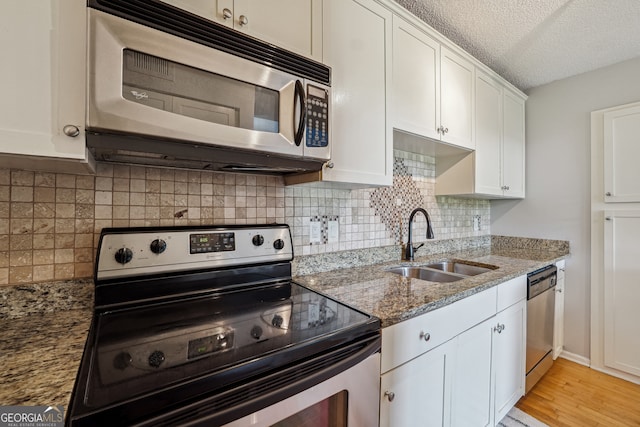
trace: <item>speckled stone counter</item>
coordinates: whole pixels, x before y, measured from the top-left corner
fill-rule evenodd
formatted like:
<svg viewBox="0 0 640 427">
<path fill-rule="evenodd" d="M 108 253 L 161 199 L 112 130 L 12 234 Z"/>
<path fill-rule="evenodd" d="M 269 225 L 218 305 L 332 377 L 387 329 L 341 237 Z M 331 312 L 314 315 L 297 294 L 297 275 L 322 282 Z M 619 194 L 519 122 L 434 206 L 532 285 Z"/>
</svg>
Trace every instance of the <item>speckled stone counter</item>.
<svg viewBox="0 0 640 427">
<path fill-rule="evenodd" d="M 568 248 L 539 249 L 535 247 L 523 249 L 506 246 L 502 248 L 485 248 L 467 251 L 459 251 L 422 257 L 411 263 L 394 261 L 373 265 L 294 277 L 296 281 L 326 294 L 363 311 L 379 317 L 385 327 L 436 309 L 547 265 L 564 258 L 568 255 Z M 389 267 L 401 265 L 422 266 L 431 263 L 450 259 L 461 260 L 480 265 L 487 264 L 499 268 L 476 276 L 471 276 L 459 281 L 447 283 L 438 283 L 403 277 L 386 271 Z"/>
<path fill-rule="evenodd" d="M 2 288 L 0 292 L 0 321 L 2 325 L 0 336 L 0 405 L 63 405 L 67 408 L 82 355 L 93 312 L 93 283 L 87 280 L 33 284 Z"/>
<path fill-rule="evenodd" d="M 569 251 L 568 243 L 533 239 L 502 238 L 498 236 L 486 236 L 479 239 L 440 241 L 435 245 L 421 249 L 425 256 L 412 263 L 400 262 L 398 248 L 379 248 L 369 252 L 345 253 L 298 261 L 296 280 L 381 319 L 384 327 L 443 306 L 566 257 Z M 93 305 L 93 283 L 89 279 L 63 282 L 34 284 L 0 288 L 0 365 L 2 369 L 0 380 L 0 405 L 59 405 L 68 406 L 91 320 Z M 452 283 L 435 283 L 402 277 L 385 271 L 389 267 L 399 265 L 422 265 L 446 259 L 456 259 L 497 266 L 498 269 Z M 332 271 L 325 271 L 331 267 L 351 267 Z M 313 274 L 307 274 L 313 266 L 319 270 Z M 448 249 L 440 253 L 433 253 L 442 247 Z M 359 263 L 376 264 L 356 267 Z"/>
</svg>

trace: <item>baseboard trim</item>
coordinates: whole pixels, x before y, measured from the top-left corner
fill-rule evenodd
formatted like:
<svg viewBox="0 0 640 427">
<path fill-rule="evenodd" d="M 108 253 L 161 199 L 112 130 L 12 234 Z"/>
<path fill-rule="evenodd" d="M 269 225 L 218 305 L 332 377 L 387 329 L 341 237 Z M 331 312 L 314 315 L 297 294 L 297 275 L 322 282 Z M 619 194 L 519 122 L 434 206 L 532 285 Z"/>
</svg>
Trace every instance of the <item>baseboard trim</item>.
<svg viewBox="0 0 640 427">
<path fill-rule="evenodd" d="M 613 369 L 605 367 L 598 367 L 592 366 L 591 368 L 597 371 L 617 378 L 636 384 L 640 384 L 640 377 Z"/>
<path fill-rule="evenodd" d="M 563 358 L 576 363 L 580 364 L 584 366 L 591 367 L 591 363 L 590 359 L 580 355 L 573 353 L 568 352 L 565 350 L 563 350 L 559 357 Z"/>
</svg>

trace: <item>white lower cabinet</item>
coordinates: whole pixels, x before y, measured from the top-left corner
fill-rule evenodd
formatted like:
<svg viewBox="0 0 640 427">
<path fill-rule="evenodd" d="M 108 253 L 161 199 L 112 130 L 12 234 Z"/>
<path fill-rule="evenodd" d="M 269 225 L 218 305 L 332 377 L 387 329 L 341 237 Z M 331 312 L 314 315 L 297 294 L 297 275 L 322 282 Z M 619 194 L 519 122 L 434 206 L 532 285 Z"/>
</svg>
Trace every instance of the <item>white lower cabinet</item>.
<svg viewBox="0 0 640 427">
<path fill-rule="evenodd" d="M 451 372 L 448 368 L 451 362 L 453 342 L 449 341 L 381 376 L 382 401 L 380 416 L 380 427 L 401 427 L 432 426 L 448 425 L 450 388 L 451 382 L 450 378 Z"/>
<path fill-rule="evenodd" d="M 494 408 L 495 412 L 494 423 L 496 424 L 502 419 L 524 394 L 525 378 L 526 336 L 526 297 L 515 304 L 496 314 L 494 329 L 492 329 L 494 341 L 492 358 L 494 375 Z"/>
<path fill-rule="evenodd" d="M 492 425 L 492 406 L 491 397 L 492 375 L 491 365 L 492 355 L 492 336 L 496 318 L 492 317 L 458 336 L 456 340 L 455 353 L 455 368 L 453 376 L 453 392 L 451 410 L 451 426 L 466 426 L 483 427 Z"/>
<path fill-rule="evenodd" d="M 526 276 L 521 276 L 482 292 L 426 314 L 383 329 L 380 427 L 427 426 L 495 426 L 515 404 L 524 393 L 525 372 L 526 304 Z M 425 352 L 405 361 L 417 351 L 415 344 L 420 340 L 424 342 Z M 434 347 L 427 344 L 433 339 Z"/>
</svg>

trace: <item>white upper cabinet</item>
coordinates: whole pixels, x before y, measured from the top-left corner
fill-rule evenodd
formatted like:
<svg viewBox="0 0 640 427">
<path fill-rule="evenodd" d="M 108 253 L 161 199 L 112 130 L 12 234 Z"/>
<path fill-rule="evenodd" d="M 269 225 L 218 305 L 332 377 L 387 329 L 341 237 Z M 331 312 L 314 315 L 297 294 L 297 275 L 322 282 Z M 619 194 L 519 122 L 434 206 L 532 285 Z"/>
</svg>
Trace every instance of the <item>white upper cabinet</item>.
<svg viewBox="0 0 640 427">
<path fill-rule="evenodd" d="M 472 63 L 464 59 L 442 45 L 441 50 L 441 69 L 440 73 L 441 79 L 441 125 L 440 132 L 442 141 L 470 149 L 476 148 L 473 135 L 474 79 L 475 69 Z"/>
<path fill-rule="evenodd" d="M 639 141 L 640 129 L 640 104 L 636 104 L 604 113 L 604 170 L 605 202 L 640 202 L 640 169 L 637 165 L 640 154 L 640 145 Z"/>
<path fill-rule="evenodd" d="M 454 195 L 484 198 L 524 198 L 525 194 L 525 98 L 505 86 L 495 78 L 480 70 L 476 70 L 475 85 L 475 152 L 439 174 L 436 179 L 436 195 Z"/>
<path fill-rule="evenodd" d="M 4 59 L 4 66 L 0 68 L 0 87 L 5 101 L 0 108 L 0 167 L 85 173 L 93 171 L 93 161 L 86 148 L 85 139 L 86 46 L 86 5 L 84 0 L 60 0 L 41 2 L 12 0 L 3 2 L 0 17 L 0 26 L 3 30 L 0 46 Z"/>
<path fill-rule="evenodd" d="M 393 20 L 393 101 L 394 127 L 401 130 L 418 135 L 436 139 L 440 139 L 440 110 L 439 106 L 440 94 L 440 44 L 435 40 L 411 24 L 394 15 Z"/>
<path fill-rule="evenodd" d="M 183 9 L 257 38 L 297 53 L 320 61 L 322 57 L 322 0 L 272 0 L 268 1 L 260 0 L 161 0 Z"/>
<path fill-rule="evenodd" d="M 398 16 L 394 16 L 393 39 L 393 71 L 394 127 L 403 131 L 470 149 L 474 149 L 473 130 L 473 101 L 474 65 L 449 49 L 425 32 Z"/>
<path fill-rule="evenodd" d="M 323 45 L 323 62 L 332 68 L 332 106 L 330 130 L 331 140 L 331 160 L 323 170 L 322 179 L 326 181 L 371 186 L 392 184 L 393 174 L 392 164 L 393 144 L 388 105 L 391 88 L 391 43 L 392 13 L 373 0 L 324 0 L 324 19 L 325 27 Z"/>
<path fill-rule="evenodd" d="M 513 198 L 525 198 L 525 100 L 520 96 L 507 88 L 503 88 L 503 152 L 502 163 L 503 177 L 502 181 L 503 185 L 503 196 Z"/>
</svg>

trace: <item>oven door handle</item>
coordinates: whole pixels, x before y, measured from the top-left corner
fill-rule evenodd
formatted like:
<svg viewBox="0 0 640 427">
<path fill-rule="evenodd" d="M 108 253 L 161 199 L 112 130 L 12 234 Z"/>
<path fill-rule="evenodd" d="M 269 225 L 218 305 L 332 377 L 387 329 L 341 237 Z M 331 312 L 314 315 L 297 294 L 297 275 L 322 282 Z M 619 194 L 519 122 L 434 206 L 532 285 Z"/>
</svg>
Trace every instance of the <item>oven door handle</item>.
<svg viewBox="0 0 640 427">
<path fill-rule="evenodd" d="M 294 113 L 298 100 L 300 107 L 300 114 L 298 124 L 296 129 L 295 124 L 295 114 L 294 117 L 294 123 L 295 137 L 294 141 L 296 146 L 300 146 L 304 135 L 305 124 L 306 118 L 306 103 L 304 90 L 304 86 L 300 80 L 296 80 L 295 86 L 294 101 Z"/>
</svg>

